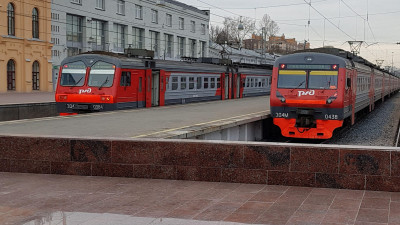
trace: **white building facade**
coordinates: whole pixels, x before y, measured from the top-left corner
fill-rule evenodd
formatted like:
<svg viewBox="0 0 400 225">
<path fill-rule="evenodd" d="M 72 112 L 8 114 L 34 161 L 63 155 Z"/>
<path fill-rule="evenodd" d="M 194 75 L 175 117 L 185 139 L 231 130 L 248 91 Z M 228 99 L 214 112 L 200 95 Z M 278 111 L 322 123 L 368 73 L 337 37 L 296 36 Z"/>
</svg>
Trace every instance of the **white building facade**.
<svg viewBox="0 0 400 225">
<path fill-rule="evenodd" d="M 174 0 L 52 0 L 52 24 L 51 29 L 53 46 L 52 50 L 53 72 L 54 77 L 58 77 L 58 70 L 62 60 L 67 57 L 84 52 L 100 50 L 121 53 L 128 47 L 140 49 L 154 50 L 156 59 L 179 60 L 183 57 L 190 57 L 195 58 L 208 56 L 209 30 L 210 13 Z"/>
</svg>

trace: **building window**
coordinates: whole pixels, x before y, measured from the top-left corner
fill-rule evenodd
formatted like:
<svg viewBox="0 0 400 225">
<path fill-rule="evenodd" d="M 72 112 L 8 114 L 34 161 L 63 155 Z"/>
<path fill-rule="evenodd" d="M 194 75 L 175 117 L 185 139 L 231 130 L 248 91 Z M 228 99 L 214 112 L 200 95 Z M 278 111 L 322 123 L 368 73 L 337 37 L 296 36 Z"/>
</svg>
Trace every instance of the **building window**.
<svg viewBox="0 0 400 225">
<path fill-rule="evenodd" d="M 144 44 L 143 39 L 144 41 L 144 29 L 138 28 L 133 27 L 132 32 L 133 40 L 132 45 L 133 43 L 133 48 L 142 49 L 143 49 Z"/>
<path fill-rule="evenodd" d="M 66 26 L 67 37 L 67 41 L 78 42 L 82 42 L 82 35 L 83 31 L 82 26 L 83 22 L 83 18 L 79 16 L 71 15 L 67 14 L 67 22 Z"/>
<path fill-rule="evenodd" d="M 126 26 L 119 24 L 114 24 L 114 50 L 115 50 L 119 52 L 123 52 L 125 47 L 125 33 Z"/>
<path fill-rule="evenodd" d="M 173 35 L 165 34 L 165 53 L 164 53 L 166 57 L 172 57 L 173 41 Z"/>
<path fill-rule="evenodd" d="M 40 90 L 39 77 L 39 62 L 37 61 L 35 61 L 32 66 L 32 90 Z"/>
<path fill-rule="evenodd" d="M 105 8 L 105 4 L 104 0 L 96 0 L 96 9 L 104 10 Z"/>
<path fill-rule="evenodd" d="M 33 8 L 32 15 L 32 37 L 35 38 L 39 38 L 39 17 L 37 8 Z"/>
<path fill-rule="evenodd" d="M 9 60 L 7 64 L 7 90 L 15 90 L 15 64 L 14 60 Z"/>
<path fill-rule="evenodd" d="M 13 36 L 15 36 L 15 15 L 14 6 L 11 2 L 10 4 L 9 2 L 7 10 L 8 27 L 8 35 Z"/>
<path fill-rule="evenodd" d="M 151 50 L 153 50 L 156 56 L 158 54 L 159 50 L 159 32 L 151 31 L 150 32 L 150 42 Z"/>
<path fill-rule="evenodd" d="M 201 32 L 204 36 L 206 33 L 206 28 L 205 24 L 201 24 Z"/>
<path fill-rule="evenodd" d="M 71 0 L 71 3 L 80 4 L 81 4 L 81 0 Z"/>
<path fill-rule="evenodd" d="M 92 50 L 98 50 L 103 51 L 108 50 L 105 46 L 105 32 L 106 22 L 98 20 L 92 20 L 91 25 L 92 29 L 91 30 L 91 37 L 89 38 L 92 43 Z"/>
<path fill-rule="evenodd" d="M 206 57 L 206 42 L 200 41 L 200 47 L 201 53 L 201 57 Z"/>
<path fill-rule="evenodd" d="M 125 1 L 123 0 L 117 0 L 117 14 L 125 15 Z"/>
<path fill-rule="evenodd" d="M 135 18 L 138 19 L 142 20 L 143 18 L 143 11 L 142 6 L 138 5 L 135 5 L 136 13 Z"/>
<path fill-rule="evenodd" d="M 189 39 L 190 47 L 189 45 L 190 49 L 190 57 L 195 58 L 197 57 L 197 51 L 196 53 L 197 47 L 196 40 L 192 39 Z"/>
<path fill-rule="evenodd" d="M 156 10 L 151 10 L 152 19 L 152 23 L 158 23 L 158 11 Z"/>
<path fill-rule="evenodd" d="M 191 21 L 191 32 L 194 33 L 195 33 L 195 21 Z"/>
<path fill-rule="evenodd" d="M 172 15 L 170 14 L 166 14 L 166 26 L 171 27 L 172 25 Z"/>
<path fill-rule="evenodd" d="M 183 30 L 184 28 L 184 18 L 179 17 L 179 29 Z"/>
<path fill-rule="evenodd" d="M 68 57 L 77 55 L 81 53 L 81 49 L 80 48 L 72 47 L 68 47 L 67 54 Z"/>
<path fill-rule="evenodd" d="M 185 47 L 185 38 L 183 37 L 178 37 L 178 57 L 184 57 Z"/>
</svg>

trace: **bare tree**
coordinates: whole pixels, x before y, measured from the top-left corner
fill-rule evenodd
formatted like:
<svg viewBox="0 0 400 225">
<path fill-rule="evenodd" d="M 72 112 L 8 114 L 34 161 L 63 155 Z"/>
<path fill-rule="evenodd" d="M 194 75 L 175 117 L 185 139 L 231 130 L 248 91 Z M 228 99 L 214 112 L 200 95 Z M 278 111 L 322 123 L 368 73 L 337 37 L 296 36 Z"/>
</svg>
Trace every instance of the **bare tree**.
<svg viewBox="0 0 400 225">
<path fill-rule="evenodd" d="M 240 40 L 242 40 L 247 37 L 250 37 L 253 32 L 254 34 L 255 28 L 255 24 L 253 19 L 247 17 L 241 18 L 234 18 L 228 17 L 224 19 L 224 26 L 225 32 L 229 33 L 227 35 L 230 43 L 240 43 Z M 240 22 L 243 26 L 243 30 L 238 29 Z"/>
<path fill-rule="evenodd" d="M 259 23 L 259 30 L 263 35 L 264 40 L 268 40 L 270 38 L 268 37 L 274 36 L 278 33 L 280 28 L 279 27 L 277 23 L 273 20 L 272 20 L 268 14 L 265 14 L 262 19 Z"/>
</svg>

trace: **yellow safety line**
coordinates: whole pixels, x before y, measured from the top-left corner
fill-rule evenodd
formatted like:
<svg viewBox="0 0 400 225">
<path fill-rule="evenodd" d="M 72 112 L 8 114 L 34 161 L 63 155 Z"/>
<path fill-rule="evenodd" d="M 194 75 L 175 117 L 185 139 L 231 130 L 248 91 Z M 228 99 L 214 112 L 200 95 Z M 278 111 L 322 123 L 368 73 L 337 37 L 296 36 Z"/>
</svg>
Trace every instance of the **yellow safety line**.
<svg viewBox="0 0 400 225">
<path fill-rule="evenodd" d="M 336 71 L 310 71 L 310 75 L 338 75 L 338 72 Z"/>
<path fill-rule="evenodd" d="M 203 125 L 217 122 L 232 119 L 247 116 L 255 114 L 264 113 L 262 112 L 267 112 L 270 110 L 265 110 L 267 111 L 262 111 L 248 114 L 236 116 L 228 118 L 221 119 L 217 120 L 200 123 L 192 125 L 185 126 L 176 128 L 173 128 L 161 131 L 145 134 L 140 135 L 132 137 L 130 138 L 139 138 L 153 135 L 157 134 L 166 133 L 172 131 L 174 131 L 191 127 Z"/>
<path fill-rule="evenodd" d="M 306 75 L 306 71 L 302 70 L 280 70 L 279 73 L 279 75 Z"/>
</svg>

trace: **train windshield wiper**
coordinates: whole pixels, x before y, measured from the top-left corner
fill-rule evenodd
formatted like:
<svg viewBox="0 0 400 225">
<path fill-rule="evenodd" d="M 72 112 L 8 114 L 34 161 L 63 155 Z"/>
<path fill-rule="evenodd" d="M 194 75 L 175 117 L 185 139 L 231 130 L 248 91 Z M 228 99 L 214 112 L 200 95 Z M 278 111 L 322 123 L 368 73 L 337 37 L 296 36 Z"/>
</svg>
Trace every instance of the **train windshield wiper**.
<svg viewBox="0 0 400 225">
<path fill-rule="evenodd" d="M 291 90 L 292 93 L 295 89 L 296 89 L 303 85 L 304 84 L 306 80 L 303 81 L 296 87 Z"/>
<path fill-rule="evenodd" d="M 100 86 L 99 89 L 100 91 L 102 87 L 107 83 L 108 83 L 108 79 L 109 81 L 108 75 L 106 79 Z"/>
<path fill-rule="evenodd" d="M 82 77 L 72 85 L 71 88 L 78 85 L 78 83 L 84 78 Z"/>
</svg>

